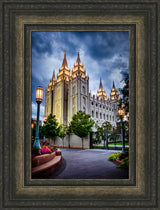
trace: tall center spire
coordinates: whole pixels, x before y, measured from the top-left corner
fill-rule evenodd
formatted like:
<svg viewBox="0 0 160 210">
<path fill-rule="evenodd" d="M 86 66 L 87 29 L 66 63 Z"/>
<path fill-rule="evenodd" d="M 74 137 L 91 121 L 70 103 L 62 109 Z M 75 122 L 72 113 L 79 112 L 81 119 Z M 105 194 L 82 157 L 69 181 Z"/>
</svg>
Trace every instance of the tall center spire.
<svg viewBox="0 0 160 210">
<path fill-rule="evenodd" d="M 64 50 L 64 57 L 61 69 L 65 68 L 68 69 L 68 66 L 66 56 L 66 50 Z"/>
<path fill-rule="evenodd" d="M 57 76 L 57 82 L 61 81 L 65 79 L 65 80 L 69 81 L 70 71 L 68 67 L 66 56 L 66 50 L 64 50 L 64 57 L 62 65 L 60 69 L 59 68 L 59 72 Z"/>
</svg>

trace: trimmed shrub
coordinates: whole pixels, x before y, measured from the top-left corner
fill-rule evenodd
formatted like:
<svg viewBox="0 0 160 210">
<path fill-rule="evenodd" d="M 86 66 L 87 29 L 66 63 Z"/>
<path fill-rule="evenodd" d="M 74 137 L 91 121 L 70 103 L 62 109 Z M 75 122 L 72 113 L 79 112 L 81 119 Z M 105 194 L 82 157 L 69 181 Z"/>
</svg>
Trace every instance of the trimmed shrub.
<svg viewBox="0 0 160 210">
<path fill-rule="evenodd" d="M 115 153 L 117 154 L 113 154 L 108 157 L 109 162 L 110 161 L 114 161 L 118 159 L 120 154 L 122 153 Z"/>
</svg>

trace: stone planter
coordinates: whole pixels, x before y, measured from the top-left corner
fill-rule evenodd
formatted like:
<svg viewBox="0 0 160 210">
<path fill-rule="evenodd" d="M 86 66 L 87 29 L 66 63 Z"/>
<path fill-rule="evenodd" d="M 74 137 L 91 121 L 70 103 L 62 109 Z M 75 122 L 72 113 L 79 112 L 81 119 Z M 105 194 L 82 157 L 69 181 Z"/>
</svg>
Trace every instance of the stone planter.
<svg viewBox="0 0 160 210">
<path fill-rule="evenodd" d="M 35 156 L 32 160 L 32 167 L 35 167 L 43 164 L 53 159 L 56 155 L 56 153 L 54 152 L 50 154 L 46 154 Z"/>
</svg>

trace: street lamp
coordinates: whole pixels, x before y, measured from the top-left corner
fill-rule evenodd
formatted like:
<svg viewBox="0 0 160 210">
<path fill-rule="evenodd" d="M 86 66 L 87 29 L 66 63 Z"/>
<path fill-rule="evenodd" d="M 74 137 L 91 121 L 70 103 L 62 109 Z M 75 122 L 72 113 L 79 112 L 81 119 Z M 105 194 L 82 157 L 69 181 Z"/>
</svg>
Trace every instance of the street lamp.
<svg viewBox="0 0 160 210">
<path fill-rule="evenodd" d="M 35 147 L 39 147 L 41 149 L 40 143 L 39 140 L 39 120 L 40 106 L 41 103 L 43 98 L 43 88 L 39 86 L 36 88 L 36 95 L 37 109 L 37 118 L 36 131 L 36 135 L 35 139 L 34 144 Z"/>
<path fill-rule="evenodd" d="M 123 123 L 124 109 L 123 108 L 119 108 L 118 113 L 120 117 L 121 121 L 121 132 L 122 146 L 122 153 L 126 152 L 125 151 L 125 144 L 123 132 Z"/>
</svg>

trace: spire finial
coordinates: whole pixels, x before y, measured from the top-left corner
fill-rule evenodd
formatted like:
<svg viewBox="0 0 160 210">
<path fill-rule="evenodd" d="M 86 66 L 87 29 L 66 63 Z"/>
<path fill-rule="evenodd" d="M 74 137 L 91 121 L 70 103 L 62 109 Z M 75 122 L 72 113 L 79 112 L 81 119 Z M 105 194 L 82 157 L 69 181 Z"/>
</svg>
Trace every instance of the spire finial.
<svg viewBox="0 0 160 210">
<path fill-rule="evenodd" d="M 100 83 L 99 88 L 103 88 L 102 81 L 101 80 L 101 76 L 100 79 Z"/>
<path fill-rule="evenodd" d="M 55 70 L 53 70 L 53 73 L 52 80 L 55 80 Z"/>
<path fill-rule="evenodd" d="M 115 88 L 114 79 L 113 81 L 113 88 Z"/>
<path fill-rule="evenodd" d="M 77 61 L 76 63 L 80 64 L 81 63 L 79 54 L 79 50 L 78 52 Z"/>
<path fill-rule="evenodd" d="M 62 67 L 65 67 L 65 65 L 68 69 L 68 66 L 66 56 L 66 50 L 64 50 L 64 59 L 63 60 Z"/>
</svg>

